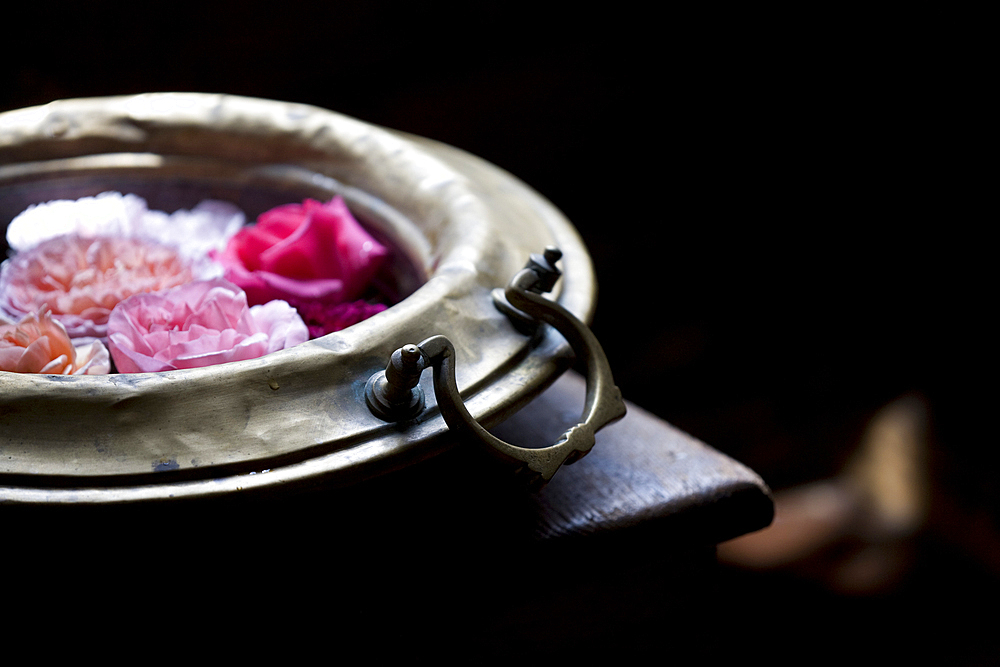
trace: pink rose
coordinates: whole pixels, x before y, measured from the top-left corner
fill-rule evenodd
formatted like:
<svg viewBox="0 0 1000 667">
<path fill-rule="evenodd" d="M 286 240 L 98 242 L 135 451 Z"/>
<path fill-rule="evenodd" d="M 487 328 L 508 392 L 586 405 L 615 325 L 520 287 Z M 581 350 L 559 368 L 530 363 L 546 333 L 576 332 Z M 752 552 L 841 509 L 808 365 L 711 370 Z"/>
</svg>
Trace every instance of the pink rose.
<svg viewBox="0 0 1000 667">
<path fill-rule="evenodd" d="M 95 237 L 88 238 L 72 234 L 51 238 L 15 255 L 0 266 L 0 308 L 16 319 L 46 307 L 51 313 L 52 318 L 62 323 L 72 338 L 89 337 L 102 338 L 106 336 L 108 317 L 118 302 L 134 294 L 166 289 L 194 279 L 190 265 L 171 248 L 157 243 L 136 238 Z"/>
<path fill-rule="evenodd" d="M 67 375 L 106 374 L 110 369 L 109 351 L 97 340 L 75 348 L 62 324 L 52 318 L 49 312 L 44 309 L 38 313 L 29 314 L 16 324 L 0 324 L 0 370 L 22 373 L 37 373 Z"/>
<path fill-rule="evenodd" d="M 245 292 L 222 278 L 188 283 L 162 292 L 135 295 L 123 301 L 112 311 L 108 324 L 108 342 L 117 370 L 122 373 L 151 372 L 200 367 L 255 358 L 308 341 L 308 329 L 295 310 L 284 301 L 274 301 L 249 308 Z"/>
<path fill-rule="evenodd" d="M 335 306 L 359 299 L 388 254 L 388 250 L 372 238 L 352 216 L 342 198 L 338 196 L 325 204 L 309 199 L 300 204 L 283 205 L 263 213 L 255 225 L 245 227 L 231 238 L 224 251 L 213 255 L 226 268 L 225 277 L 245 290 L 250 304 L 263 303 L 275 299 L 283 299 L 299 309 L 302 316 L 308 318 L 307 311 L 322 308 L 326 313 Z M 336 320 L 335 316 L 325 315 L 317 320 L 310 319 L 310 324 L 326 333 L 333 331 L 321 322 Z"/>
</svg>

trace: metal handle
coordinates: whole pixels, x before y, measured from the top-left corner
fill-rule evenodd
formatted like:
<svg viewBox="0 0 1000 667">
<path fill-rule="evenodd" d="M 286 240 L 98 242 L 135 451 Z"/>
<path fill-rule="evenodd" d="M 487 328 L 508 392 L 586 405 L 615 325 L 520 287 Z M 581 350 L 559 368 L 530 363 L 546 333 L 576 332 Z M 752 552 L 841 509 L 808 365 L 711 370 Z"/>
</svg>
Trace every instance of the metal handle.
<svg viewBox="0 0 1000 667">
<path fill-rule="evenodd" d="M 623 417 L 627 409 L 620 391 L 614 384 L 609 364 L 601 346 L 589 328 L 563 307 L 540 294 L 553 287 L 560 274 L 553 264 L 562 256 L 558 249 L 548 248 L 543 256 L 533 255 L 528 263 L 494 299 L 498 308 L 507 313 L 518 328 L 527 333 L 540 321 L 549 324 L 562 334 L 585 365 L 587 372 L 586 398 L 580 423 L 567 430 L 554 445 L 538 449 L 517 447 L 493 436 L 476 421 L 467 410 L 457 388 L 454 346 L 446 336 L 433 336 L 416 345 L 407 345 L 394 352 L 385 371 L 371 376 L 366 387 L 366 398 L 373 413 L 388 422 L 415 418 L 424 408 L 423 394 L 417 385 L 422 371 L 429 366 L 434 368 L 434 391 L 443 417 L 451 430 L 487 445 L 493 454 L 513 465 L 537 487 L 548 481 L 563 464 L 571 464 L 589 452 L 595 443 L 595 433 L 606 425 Z"/>
</svg>

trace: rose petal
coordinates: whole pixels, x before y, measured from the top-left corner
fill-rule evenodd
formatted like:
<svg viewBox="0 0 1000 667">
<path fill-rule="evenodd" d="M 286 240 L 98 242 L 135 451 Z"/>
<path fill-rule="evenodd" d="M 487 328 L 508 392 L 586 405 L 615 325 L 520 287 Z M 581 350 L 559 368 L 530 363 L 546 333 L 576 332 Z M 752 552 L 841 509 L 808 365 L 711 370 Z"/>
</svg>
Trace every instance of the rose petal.
<svg viewBox="0 0 1000 667">
<path fill-rule="evenodd" d="M 347 218 L 340 219 L 333 215 L 324 215 L 322 207 L 315 206 L 316 202 L 309 200 L 301 208 L 302 222 L 286 237 L 259 251 L 257 270 L 264 271 L 297 280 L 324 279 L 343 279 L 346 273 L 341 265 L 338 238 L 346 230 Z"/>
<path fill-rule="evenodd" d="M 285 301 L 276 300 L 261 305 L 257 305 L 250 308 L 250 314 L 257 330 L 267 332 L 269 339 L 268 353 L 297 345 L 309 339 L 309 330 L 296 310 Z"/>
<path fill-rule="evenodd" d="M 312 302 L 295 304 L 307 326 L 312 337 L 319 337 L 342 329 L 367 319 L 373 315 L 383 311 L 387 308 L 384 304 L 371 304 L 359 299 L 359 301 L 337 304 L 331 306 L 317 302 Z"/>
<path fill-rule="evenodd" d="M 23 348 L 14 345 L 6 346 L 0 345 L 0 370 L 11 371 L 15 368 L 23 355 Z"/>
<path fill-rule="evenodd" d="M 94 341 L 87 344 L 76 347 L 76 364 L 78 369 L 73 373 L 79 375 L 95 375 L 106 374 L 110 372 L 110 357 L 108 349 L 99 341 Z"/>
<path fill-rule="evenodd" d="M 197 345 L 186 348 L 188 351 L 173 357 L 171 363 L 177 368 L 195 368 L 229 362 L 258 358 L 268 353 L 268 339 L 266 334 L 258 333 L 248 337 L 237 334 L 231 330 L 206 335 L 196 340 Z"/>
<path fill-rule="evenodd" d="M 133 194 L 123 195 L 117 192 L 105 192 L 93 197 L 84 197 L 77 200 L 57 200 L 31 206 L 13 219 L 7 229 L 8 245 L 16 251 L 23 252 L 42 242 L 61 235 L 72 234 L 89 237 L 100 236 L 114 236 L 120 238 L 141 238 L 172 247 L 182 255 L 196 263 L 207 256 L 210 250 L 223 248 L 231 237 L 245 225 L 245 215 L 232 203 L 210 200 L 203 201 L 190 211 L 182 209 L 170 214 L 160 211 L 148 210 L 146 200 Z M 213 265 L 211 270 L 220 271 L 218 266 Z"/>
<path fill-rule="evenodd" d="M 259 294 L 267 294 L 270 298 L 260 300 L 264 302 L 284 297 L 302 301 L 306 300 L 327 303 L 339 303 L 343 301 L 345 293 L 343 280 L 337 279 L 327 279 L 295 280 L 276 274 L 264 271 L 255 271 L 252 275 L 253 285 Z"/>
<path fill-rule="evenodd" d="M 142 215 L 146 208 L 144 201 L 139 197 L 112 192 L 107 192 L 93 197 L 86 197 L 76 200 L 57 200 L 30 206 L 9 223 L 6 234 L 8 245 L 17 252 L 23 252 L 46 240 L 65 234 L 123 236 Z"/>
<path fill-rule="evenodd" d="M 41 373 L 43 368 L 49 365 L 52 355 L 47 338 L 39 338 L 32 341 L 24 350 L 21 357 L 14 368 L 14 372 L 23 373 Z"/>
<path fill-rule="evenodd" d="M 62 375 L 70 373 L 72 370 L 72 366 L 69 359 L 66 355 L 60 355 L 48 363 L 39 370 L 33 371 L 42 374 L 57 374 Z"/>
<path fill-rule="evenodd" d="M 388 254 L 388 249 L 374 240 L 352 216 L 342 198 L 337 197 L 321 207 L 314 212 L 314 222 L 338 227 L 337 240 L 337 251 L 340 267 L 339 277 L 345 281 L 345 300 L 356 298 L 370 281 Z"/>
<path fill-rule="evenodd" d="M 147 354 L 142 351 L 135 349 L 137 346 L 148 347 L 147 343 L 138 337 L 130 336 L 123 332 L 115 332 L 108 335 L 108 346 L 117 371 L 121 373 L 157 372 L 171 370 L 171 365 L 167 362 L 159 361 L 151 354 Z"/>
</svg>

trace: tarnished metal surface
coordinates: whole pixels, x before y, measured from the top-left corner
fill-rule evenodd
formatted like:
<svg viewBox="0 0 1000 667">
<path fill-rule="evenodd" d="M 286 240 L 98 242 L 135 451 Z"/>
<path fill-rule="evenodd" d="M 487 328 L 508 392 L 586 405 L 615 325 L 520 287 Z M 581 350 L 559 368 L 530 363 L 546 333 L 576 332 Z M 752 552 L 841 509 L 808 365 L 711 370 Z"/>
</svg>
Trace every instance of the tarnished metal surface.
<svg viewBox="0 0 1000 667">
<path fill-rule="evenodd" d="M 395 280 L 405 299 L 361 324 L 264 358 L 199 369 L 150 374 L 64 377 L 0 373 L 0 500 L 33 503 L 101 503 L 203 496 L 323 480 L 350 482 L 432 455 L 449 444 L 445 426 L 432 400 L 422 418 L 402 429 L 377 419 L 364 404 L 364 383 L 402 342 L 444 333 L 455 343 L 459 386 L 471 415 L 489 425 L 523 404 L 567 367 L 570 351 L 562 337 L 548 329 L 531 339 L 519 333 L 491 302 L 491 290 L 505 285 L 532 251 L 553 244 L 563 249 L 563 277 L 554 295 L 562 306 L 586 322 L 592 314 L 595 289 L 590 261 L 576 231 L 551 204 L 501 169 L 451 147 L 385 130 L 315 107 L 228 96 L 193 94 L 155 94 L 130 97 L 72 100 L 0 114 L 0 225 L 33 202 L 95 194 L 110 189 L 137 193 L 161 211 L 188 208 L 207 197 L 229 200 L 244 208 L 250 220 L 271 205 L 341 193 L 368 228 L 398 249 Z"/>
</svg>

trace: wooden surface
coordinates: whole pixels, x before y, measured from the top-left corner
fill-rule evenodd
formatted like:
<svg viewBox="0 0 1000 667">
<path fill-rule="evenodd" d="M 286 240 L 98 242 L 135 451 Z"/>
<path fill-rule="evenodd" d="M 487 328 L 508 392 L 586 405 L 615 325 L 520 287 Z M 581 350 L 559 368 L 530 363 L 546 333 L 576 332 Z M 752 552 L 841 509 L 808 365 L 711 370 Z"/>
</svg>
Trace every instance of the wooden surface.
<svg viewBox="0 0 1000 667">
<path fill-rule="evenodd" d="M 579 462 L 561 470 L 537 496 L 536 532 L 541 540 L 657 527 L 669 532 L 684 531 L 688 539 L 717 542 L 764 527 L 771 521 L 772 509 L 768 488 L 756 473 L 652 415 L 631 402 L 626 417 L 598 432 L 595 448 Z M 578 418 L 586 383 L 580 375 L 571 372 L 563 376 L 550 390 L 494 432 L 510 441 L 553 442 L 559 433 Z"/>
<path fill-rule="evenodd" d="M 399 646 L 509 654 L 581 655 L 597 649 L 617 652 L 622 642 L 636 652 L 660 647 L 665 626 L 674 637 L 692 632 L 688 621 L 712 610 L 716 542 L 767 526 L 774 512 L 768 488 L 754 472 L 630 403 L 626 418 L 600 431 L 592 453 L 561 471 L 538 494 L 528 494 L 478 452 L 462 446 L 429 461 L 349 489 L 323 489 L 263 499 L 104 508 L 0 508 L 6 565 L 29 561 L 39 580 L 58 582 L 58 595 L 83 585 L 85 593 L 144 606 L 152 595 L 182 595 L 197 614 L 196 600 L 211 592 L 209 610 L 227 599 L 226 614 L 256 613 L 255 609 L 297 609 L 318 599 L 336 637 Z M 583 378 L 571 372 L 493 432 L 513 443 L 528 446 L 548 444 L 580 416 L 584 390 Z M 696 630 L 708 631 L 712 626 L 697 622 Z"/>
</svg>

